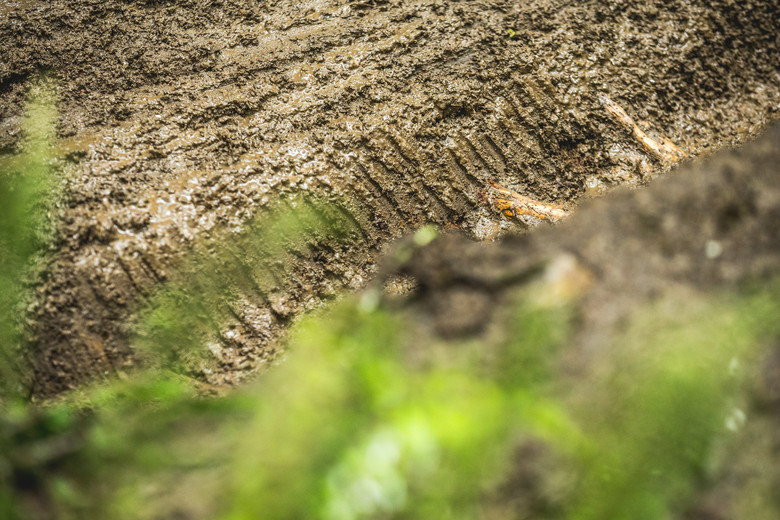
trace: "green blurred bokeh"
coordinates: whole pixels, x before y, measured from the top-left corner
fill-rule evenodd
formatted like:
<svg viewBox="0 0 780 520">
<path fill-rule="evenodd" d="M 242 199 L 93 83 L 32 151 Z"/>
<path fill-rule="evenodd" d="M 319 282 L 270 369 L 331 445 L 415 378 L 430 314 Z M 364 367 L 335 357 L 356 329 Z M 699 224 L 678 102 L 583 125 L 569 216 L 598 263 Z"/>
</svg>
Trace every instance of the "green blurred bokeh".
<svg viewBox="0 0 780 520">
<path fill-rule="evenodd" d="M 21 153 L 11 156 L 0 156 L 0 351 L 0 410 L 9 402 L 21 398 L 18 359 L 21 341 L 19 323 L 25 301 L 25 280 L 29 278 L 32 264 L 52 235 L 52 211 L 59 193 L 59 181 L 54 172 L 52 147 L 55 136 L 56 113 L 54 87 L 52 82 L 44 78 L 31 87 L 26 113 L 21 124 L 24 136 Z"/>
</svg>

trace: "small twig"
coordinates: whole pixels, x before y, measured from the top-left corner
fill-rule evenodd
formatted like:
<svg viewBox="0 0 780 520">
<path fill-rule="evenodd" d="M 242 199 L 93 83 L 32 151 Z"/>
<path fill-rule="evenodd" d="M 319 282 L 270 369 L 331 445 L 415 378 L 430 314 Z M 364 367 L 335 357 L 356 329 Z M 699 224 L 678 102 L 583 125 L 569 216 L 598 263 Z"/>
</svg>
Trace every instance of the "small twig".
<svg viewBox="0 0 780 520">
<path fill-rule="evenodd" d="M 625 111 L 625 110 L 607 96 L 601 93 L 599 99 L 609 113 L 613 115 L 617 121 L 633 134 L 634 138 L 638 141 L 648 150 L 654 154 L 663 161 L 669 163 L 674 163 L 687 156 L 687 153 L 675 145 L 668 138 L 661 136 L 659 141 L 651 137 L 637 125 L 634 121 Z"/>
<path fill-rule="evenodd" d="M 511 220 L 516 218 L 521 215 L 529 215 L 544 220 L 557 221 L 569 215 L 561 206 L 547 204 L 519 194 L 511 190 L 504 188 L 490 180 L 487 181 L 501 197 L 492 196 L 490 200 L 494 206 L 507 218 Z"/>
</svg>

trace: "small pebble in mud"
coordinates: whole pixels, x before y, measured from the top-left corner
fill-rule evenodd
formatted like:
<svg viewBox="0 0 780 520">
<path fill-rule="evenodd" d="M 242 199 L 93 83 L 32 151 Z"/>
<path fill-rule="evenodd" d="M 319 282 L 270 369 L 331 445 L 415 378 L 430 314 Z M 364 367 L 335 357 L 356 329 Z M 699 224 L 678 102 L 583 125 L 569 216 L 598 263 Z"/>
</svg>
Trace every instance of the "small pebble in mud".
<svg viewBox="0 0 780 520">
<path fill-rule="evenodd" d="M 295 311 L 295 303 L 290 300 L 285 294 L 277 293 L 270 295 L 269 300 L 272 309 L 280 318 L 289 318 Z"/>
<path fill-rule="evenodd" d="M 597 196 L 606 193 L 607 187 L 604 183 L 598 176 L 593 175 L 586 178 L 584 183 L 586 191 L 586 195 L 591 196 Z"/>
<path fill-rule="evenodd" d="M 711 240 L 706 243 L 705 250 L 705 254 L 708 259 L 714 259 L 720 256 L 723 252 L 723 248 L 719 241 Z"/>
<path fill-rule="evenodd" d="M 483 215 L 478 221 L 474 229 L 474 234 L 477 239 L 484 241 L 489 241 L 493 240 L 499 236 L 502 230 L 501 225 L 493 219 Z"/>
</svg>

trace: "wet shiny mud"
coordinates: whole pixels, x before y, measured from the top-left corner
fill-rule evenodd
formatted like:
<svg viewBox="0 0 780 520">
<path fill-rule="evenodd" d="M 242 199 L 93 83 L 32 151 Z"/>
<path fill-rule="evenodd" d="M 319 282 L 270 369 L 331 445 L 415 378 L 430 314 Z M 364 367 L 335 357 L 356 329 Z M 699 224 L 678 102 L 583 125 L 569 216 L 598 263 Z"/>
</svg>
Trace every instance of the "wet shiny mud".
<svg viewBox="0 0 780 520">
<path fill-rule="evenodd" d="M 193 244 L 220 240 L 277 201 L 300 192 L 349 203 L 349 216 L 361 229 L 352 240 L 334 247 L 326 244 L 285 260 L 277 288 L 237 300 L 229 335 L 220 336 L 220 369 L 206 377 L 214 384 L 232 383 L 273 360 L 289 320 L 345 287 L 360 288 L 375 272 L 375 259 L 389 241 L 429 222 L 483 240 L 517 227 L 487 202 L 491 182 L 541 204 L 571 212 L 581 198 L 622 184 L 640 185 L 682 160 L 743 142 L 779 116 L 780 92 L 779 10 L 775 2 L 591 2 L 324 1 L 104 2 L 26 1 L 0 2 L 0 151 L 13 152 L 19 145 L 19 122 L 26 90 L 33 75 L 44 70 L 57 78 L 60 97 L 60 155 L 67 161 L 68 205 L 61 214 L 60 240 L 31 310 L 30 335 L 34 345 L 34 391 L 45 396 L 71 388 L 94 376 L 116 372 L 135 362 L 128 343 L 138 306 L 168 278 Z M 538 224 L 529 217 L 519 227 Z"/>
</svg>

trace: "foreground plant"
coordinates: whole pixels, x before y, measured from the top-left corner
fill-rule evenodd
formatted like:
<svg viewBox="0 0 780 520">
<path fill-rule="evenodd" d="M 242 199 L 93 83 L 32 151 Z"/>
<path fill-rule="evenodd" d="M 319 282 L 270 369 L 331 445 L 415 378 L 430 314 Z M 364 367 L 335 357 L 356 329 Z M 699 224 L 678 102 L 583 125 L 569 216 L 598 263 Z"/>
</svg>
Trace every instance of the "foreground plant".
<svg viewBox="0 0 780 520">
<path fill-rule="evenodd" d="M 59 194 L 59 180 L 55 174 L 53 164 L 54 157 L 52 145 L 56 136 L 56 111 L 53 85 L 44 79 L 32 86 L 22 126 L 24 137 L 21 153 L 8 157 L 0 157 L 0 259 L 0 357 L 0 409 L 10 401 L 20 398 L 22 393 L 19 377 L 22 368 L 17 364 L 20 339 L 18 323 L 25 300 L 25 280 L 29 278 L 31 266 L 51 238 L 52 210 Z"/>
</svg>

